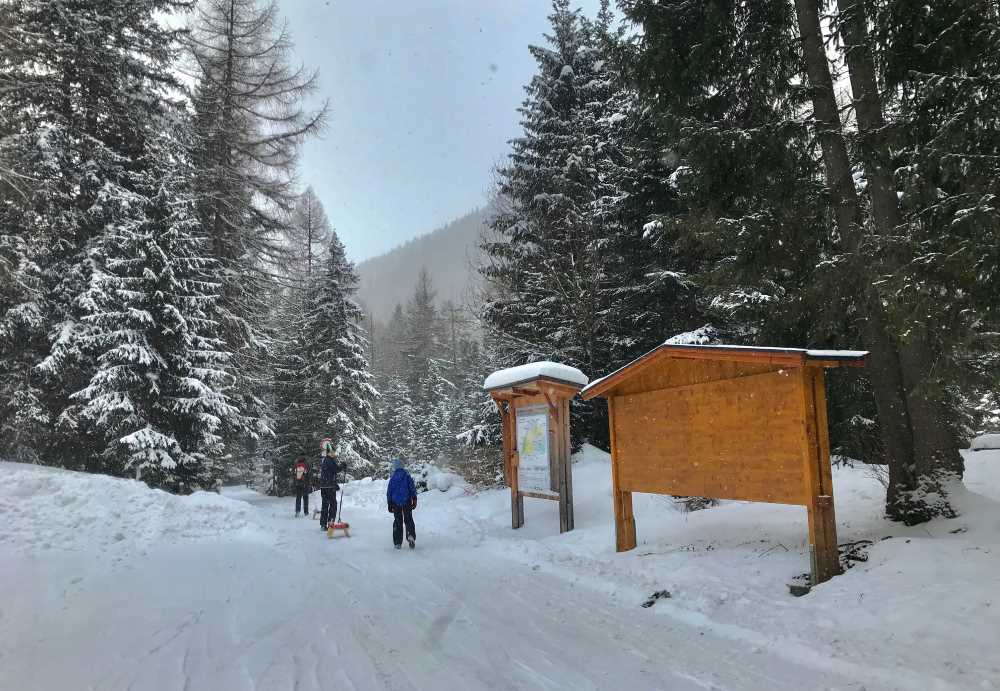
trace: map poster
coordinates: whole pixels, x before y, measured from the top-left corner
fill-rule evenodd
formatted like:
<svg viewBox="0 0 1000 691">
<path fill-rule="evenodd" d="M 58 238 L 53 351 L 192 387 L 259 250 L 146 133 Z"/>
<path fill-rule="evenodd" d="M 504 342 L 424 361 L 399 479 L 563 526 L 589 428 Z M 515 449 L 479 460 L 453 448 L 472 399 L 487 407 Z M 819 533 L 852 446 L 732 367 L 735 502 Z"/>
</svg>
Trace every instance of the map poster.
<svg viewBox="0 0 1000 691">
<path fill-rule="evenodd" d="M 549 460 L 548 407 L 543 404 L 516 408 L 516 436 L 519 461 L 518 476 L 518 489 L 522 491 L 548 493 L 552 493 Z"/>
</svg>

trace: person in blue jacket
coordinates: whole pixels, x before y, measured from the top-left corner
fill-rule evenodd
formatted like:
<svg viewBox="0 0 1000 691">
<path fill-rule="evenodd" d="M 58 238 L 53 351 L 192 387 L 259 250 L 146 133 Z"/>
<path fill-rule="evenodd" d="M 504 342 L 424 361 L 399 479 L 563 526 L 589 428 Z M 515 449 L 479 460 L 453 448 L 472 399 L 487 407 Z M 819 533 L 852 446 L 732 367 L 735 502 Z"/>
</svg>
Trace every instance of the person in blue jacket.
<svg viewBox="0 0 1000 691">
<path fill-rule="evenodd" d="M 393 534 L 393 541 L 396 549 L 400 549 L 402 544 L 404 523 L 406 531 L 406 539 L 411 549 L 415 547 L 415 529 L 412 512 L 417 507 L 417 494 L 413 478 L 404 467 L 401 459 L 392 460 L 393 472 L 388 484 L 387 493 L 388 511 L 394 515 Z"/>
</svg>

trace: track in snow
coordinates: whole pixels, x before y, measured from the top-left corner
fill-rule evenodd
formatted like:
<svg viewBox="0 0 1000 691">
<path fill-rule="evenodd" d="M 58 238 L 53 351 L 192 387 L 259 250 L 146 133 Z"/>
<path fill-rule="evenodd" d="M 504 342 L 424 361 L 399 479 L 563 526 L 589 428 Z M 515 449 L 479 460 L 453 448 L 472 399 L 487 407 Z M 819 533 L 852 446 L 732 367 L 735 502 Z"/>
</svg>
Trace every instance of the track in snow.
<svg viewBox="0 0 1000 691">
<path fill-rule="evenodd" d="M 17 598 L 0 612 L 0 689 L 240 689 L 317 691 L 321 689 L 435 689 L 725 689 L 890 689 L 894 684 L 860 683 L 854 675 L 773 647 L 749 644 L 705 625 L 702 629 L 656 609 L 627 608 L 595 591 L 475 545 L 482 543 L 485 527 L 445 505 L 417 510 L 418 550 L 393 550 L 390 518 L 379 505 L 348 507 L 353 537 L 328 540 L 314 521 L 289 516 L 291 502 L 238 491 L 229 495 L 250 501 L 264 531 L 253 540 L 242 534 L 214 541 L 148 547 L 114 563 L 98 554 L 55 555 L 0 564 L 0 582 L 19 582 Z M 11 636 L 29 629 L 40 633 L 30 636 Z"/>
</svg>

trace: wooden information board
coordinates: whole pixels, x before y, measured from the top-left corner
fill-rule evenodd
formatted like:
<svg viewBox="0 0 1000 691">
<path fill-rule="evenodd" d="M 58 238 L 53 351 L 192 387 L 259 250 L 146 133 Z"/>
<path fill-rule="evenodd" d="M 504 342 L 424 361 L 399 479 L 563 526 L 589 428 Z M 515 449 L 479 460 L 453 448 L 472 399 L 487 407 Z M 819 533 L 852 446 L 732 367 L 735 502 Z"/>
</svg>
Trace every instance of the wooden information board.
<svg viewBox="0 0 1000 691">
<path fill-rule="evenodd" d="M 485 386 L 496 404 L 500 414 L 503 445 L 505 481 L 511 492 L 512 528 L 520 528 L 524 522 L 523 501 L 525 497 L 559 501 L 560 533 L 572 530 L 574 526 L 570 448 L 570 417 L 569 404 L 586 382 L 586 378 L 577 370 L 553 363 L 533 363 L 521 367 L 495 373 L 488 378 Z M 573 378 L 567 379 L 543 372 L 569 373 Z M 528 372 L 522 379 L 519 372 Z"/>
<path fill-rule="evenodd" d="M 866 353 L 854 351 L 814 351 L 791 349 L 664 345 L 581 391 L 585 399 L 601 396 L 608 399 L 617 550 L 624 551 L 637 546 L 631 492 L 641 492 L 804 505 L 807 509 L 813 583 L 823 582 L 839 572 L 825 399 L 824 368 L 844 365 L 863 366 Z"/>
</svg>

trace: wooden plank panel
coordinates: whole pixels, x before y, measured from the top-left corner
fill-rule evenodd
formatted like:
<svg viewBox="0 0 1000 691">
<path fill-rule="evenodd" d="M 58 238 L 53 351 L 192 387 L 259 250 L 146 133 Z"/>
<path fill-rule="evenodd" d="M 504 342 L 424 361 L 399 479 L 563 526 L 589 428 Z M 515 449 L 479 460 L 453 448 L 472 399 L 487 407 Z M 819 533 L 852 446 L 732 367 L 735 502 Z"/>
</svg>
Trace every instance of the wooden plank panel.
<svg viewBox="0 0 1000 691">
<path fill-rule="evenodd" d="M 549 500 L 559 501 L 561 497 L 557 494 L 549 494 L 537 492 L 527 491 L 523 491 L 519 492 L 520 497 L 525 497 Z"/>
<path fill-rule="evenodd" d="M 800 368 L 786 370 L 624 396 L 614 396 L 615 446 L 620 490 L 795 504 L 807 504 L 802 445 L 803 421 Z"/>
<path fill-rule="evenodd" d="M 637 378 L 660 370 L 668 364 L 685 371 L 693 363 L 746 365 L 771 369 L 802 367 L 806 361 L 806 350 L 764 350 L 748 348 L 729 349 L 706 346 L 672 346 L 663 345 L 649 352 L 622 368 L 606 376 L 600 381 L 589 387 L 584 396 L 587 401 L 596 396 L 618 395 L 638 392 L 632 385 Z M 642 390 L 653 390 L 657 386 Z"/>
<path fill-rule="evenodd" d="M 723 361 L 672 359 L 665 358 L 646 368 L 615 387 L 614 395 L 619 396 L 716 381 L 778 371 L 780 367 L 765 363 L 750 363 Z"/>
</svg>

